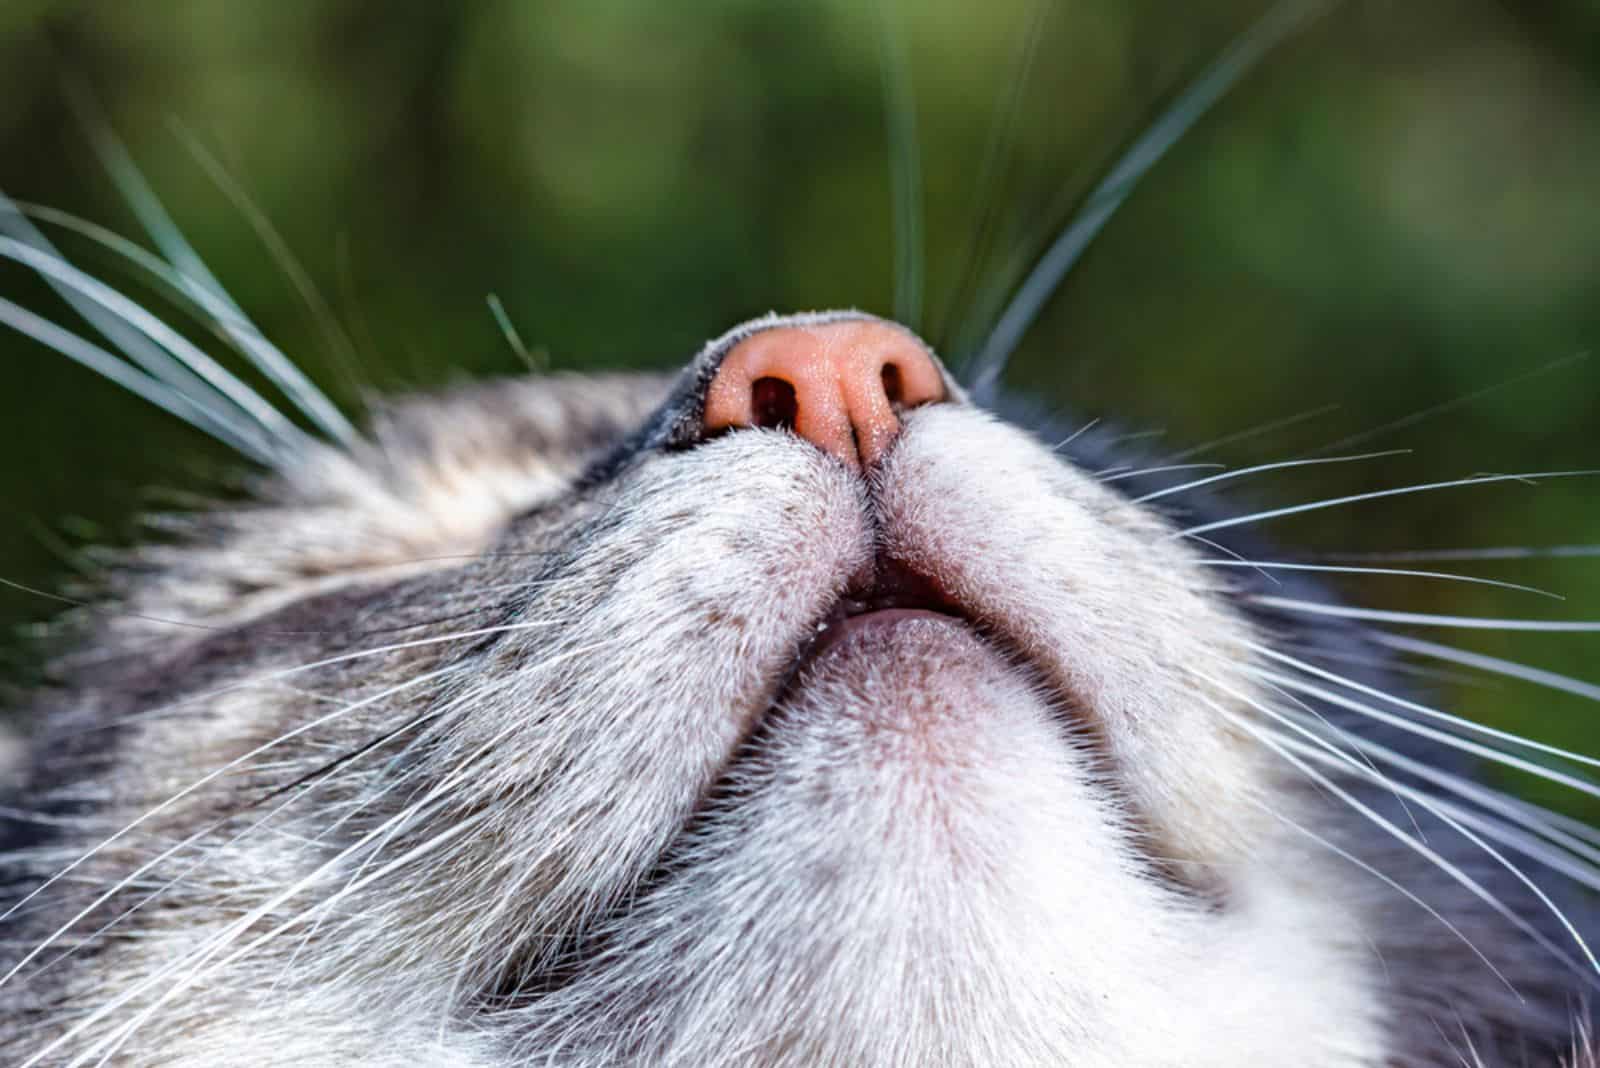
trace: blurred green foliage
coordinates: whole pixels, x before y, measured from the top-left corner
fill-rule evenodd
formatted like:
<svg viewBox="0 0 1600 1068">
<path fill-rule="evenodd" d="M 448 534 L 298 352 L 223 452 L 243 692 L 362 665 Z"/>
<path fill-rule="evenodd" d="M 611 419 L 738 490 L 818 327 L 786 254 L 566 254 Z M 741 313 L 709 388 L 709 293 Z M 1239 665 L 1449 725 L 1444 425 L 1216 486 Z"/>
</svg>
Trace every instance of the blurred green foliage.
<svg viewBox="0 0 1600 1068">
<path fill-rule="evenodd" d="M 771 308 L 893 307 L 890 160 L 885 118 L 884 33 L 894 33 L 908 60 L 924 183 L 928 332 L 948 352 L 982 333 L 971 308 L 1012 282 L 1120 149 L 1262 6 L 1243 1 L 1010 0 L 859 3 L 848 0 L 566 0 L 456 4 L 362 0 L 7 1 L 0 8 L 0 189 L 136 233 L 69 106 L 68 85 L 85 83 L 192 241 L 251 316 L 340 401 L 520 368 L 484 304 L 497 293 L 522 336 L 557 368 L 673 365 L 731 322 Z M 1349 1 L 1278 51 L 1151 173 L 1051 303 L 1012 365 L 1008 381 L 1084 418 L 1108 415 L 1171 452 L 1326 405 L 1317 417 L 1216 449 L 1231 464 L 1286 458 L 1465 396 L 1600 343 L 1600 13 L 1591 2 Z M 231 462 L 221 449 L 38 346 L 1 332 L 0 577 L 60 590 L 82 544 L 129 540 L 133 515 L 162 503 L 151 488 L 194 489 Z M 1412 454 L 1252 481 L 1237 499 L 1273 505 L 1469 474 L 1600 466 L 1600 352 L 1374 439 Z M 1596 483 L 1574 480 L 1395 498 L 1274 524 L 1284 543 L 1323 551 L 1600 543 Z M 1440 581 L 1351 579 L 1350 597 L 1383 607 L 1477 615 L 1600 619 L 1600 559 L 1471 564 L 1474 573 L 1546 586 L 1566 602 Z M 1600 708 L 1579 699 L 1484 681 L 1449 689 L 1474 715 L 1579 749 L 1600 750 Z M 245 215 L 191 152 L 191 140 L 215 156 L 292 250 L 352 341 L 342 356 Z M 1470 648 L 1600 679 L 1594 636 L 1452 634 Z M 159 299 L 115 260 L 83 242 L 63 241 L 79 262 L 144 300 Z M 0 269 L 0 293 L 66 321 L 71 315 L 20 269 Z M 60 608 L 39 596 L 0 589 L 0 624 L 13 631 Z"/>
</svg>

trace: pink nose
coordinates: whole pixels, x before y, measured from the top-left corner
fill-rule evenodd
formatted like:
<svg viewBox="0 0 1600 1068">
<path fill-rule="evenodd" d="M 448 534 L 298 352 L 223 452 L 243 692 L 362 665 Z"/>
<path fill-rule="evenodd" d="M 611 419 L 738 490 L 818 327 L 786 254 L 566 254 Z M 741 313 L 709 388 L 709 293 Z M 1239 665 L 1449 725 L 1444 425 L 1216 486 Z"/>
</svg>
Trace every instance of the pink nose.
<svg viewBox="0 0 1600 1068">
<path fill-rule="evenodd" d="M 860 468 L 876 463 L 901 430 L 899 411 L 945 399 L 946 392 L 941 374 L 931 354 L 912 334 L 895 324 L 874 320 L 847 320 L 814 325 L 773 327 L 740 341 L 724 359 L 709 387 L 703 412 L 706 432 L 739 427 L 786 427 L 850 466 Z"/>
</svg>

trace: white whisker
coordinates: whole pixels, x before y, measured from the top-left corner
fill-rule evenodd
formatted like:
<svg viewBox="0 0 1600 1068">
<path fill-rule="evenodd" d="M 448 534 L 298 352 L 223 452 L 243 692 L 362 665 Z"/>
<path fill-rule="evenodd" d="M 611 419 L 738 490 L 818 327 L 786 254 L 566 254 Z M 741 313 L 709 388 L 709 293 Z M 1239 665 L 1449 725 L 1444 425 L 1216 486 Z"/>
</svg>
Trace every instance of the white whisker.
<svg viewBox="0 0 1600 1068">
<path fill-rule="evenodd" d="M 1600 759 L 1567 750 L 1482 724 L 1391 694 L 1305 662 L 1265 646 L 1252 644 L 1253 651 L 1301 672 L 1380 700 L 1407 711 L 1465 730 L 1576 763 L 1600 768 Z M 1282 678 L 1297 688 L 1309 687 L 1313 684 L 1259 668 L 1274 679 Z M 1332 695 L 1318 687 L 1314 695 L 1330 700 Z M 1350 710 L 1378 712 L 1363 704 Z M 1402 721 L 1417 727 L 1409 720 Z"/>
<path fill-rule="evenodd" d="M 1318 559 L 1354 562 L 1411 562 L 1488 561 L 1555 558 L 1585 558 L 1600 557 L 1600 545 L 1580 544 L 1576 545 L 1533 547 L 1511 546 L 1481 548 L 1416 550 L 1363 553 L 1328 553 L 1318 555 Z"/>
<path fill-rule="evenodd" d="M 110 176 L 146 230 L 173 267 L 180 288 L 215 318 L 236 348 L 256 365 L 301 411 L 334 440 L 348 446 L 357 441 L 360 435 L 327 396 L 317 388 L 286 354 L 270 342 L 241 309 L 187 241 L 146 182 L 124 146 L 104 122 L 90 122 L 93 142 Z"/>
<path fill-rule="evenodd" d="M 1551 671 L 1534 668 L 1516 662 L 1463 650 L 1416 638 L 1380 632 L 1374 635 L 1374 640 L 1395 650 L 1437 659 L 1528 682 L 1554 690 L 1600 702 L 1600 686 Z"/>
<path fill-rule="evenodd" d="M 1298 424 L 1338 410 L 1342 406 L 1337 403 L 1330 403 L 1302 412 L 1254 426 L 1189 448 L 1166 458 L 1174 462 L 1190 459 L 1214 450 Z"/>
<path fill-rule="evenodd" d="M 36 341 L 101 375 L 137 396 L 213 437 L 247 457 L 268 467 L 282 462 L 278 443 L 263 438 L 252 425 L 231 420 L 209 403 L 209 396 L 195 397 L 139 370 L 100 347 L 0 296 L 0 321 Z"/>
<path fill-rule="evenodd" d="M 331 657 L 239 681 L 179 700 L 155 711 L 162 711 L 197 703 L 251 686 L 274 682 L 303 672 L 373 656 L 509 631 L 549 626 L 549 622 L 540 621 L 518 624 L 510 624 L 403 642 Z M 233 766 L 308 728 L 309 724 L 266 745 L 260 746 L 225 767 L 215 770 L 100 843 L 51 876 L 0 914 L 1 923 L 52 885 L 134 829 L 141 823 L 227 771 Z M 342 713 L 331 713 L 315 723 L 330 721 Z"/>
<path fill-rule="evenodd" d="M 1339 799 L 1367 821 L 1428 861 L 1535 942 L 1547 948 L 1560 959 L 1570 960 L 1540 932 L 1523 919 L 1458 866 L 1426 844 L 1415 839 L 1325 775 L 1309 766 L 1287 748 L 1292 739 L 1279 738 L 1272 732 L 1259 728 L 1243 717 L 1214 704 L 1213 708 L 1288 762 L 1317 784 Z M 1504 982 L 1505 977 L 1496 972 Z"/>
<path fill-rule="evenodd" d="M 1322 836 L 1257 801 L 1253 803 L 1255 807 L 1369 874 L 1396 891 L 1423 910 L 1457 938 L 1515 995 L 1516 989 L 1505 976 L 1460 928 L 1414 892 L 1375 867 Z"/>
<path fill-rule="evenodd" d="M 184 392 L 184 383 L 194 383 L 188 392 L 198 390 L 200 381 L 228 400 L 291 450 L 303 448 L 307 436 L 244 383 L 170 327 L 130 299 L 83 272 L 56 255 L 10 237 L 0 236 L 0 256 L 15 260 L 91 300 L 154 342 L 160 351 L 146 354 L 131 351 L 128 355 L 146 365 L 151 375 Z"/>
<path fill-rule="evenodd" d="M 1462 813 L 1483 828 L 1486 836 L 1510 838 L 1509 844 L 1542 863 L 1549 855 L 1552 867 L 1566 862 L 1520 832 L 1502 827 L 1414 788 L 1398 785 L 1401 792 L 1481 849 L 1527 888 L 1562 926 L 1583 954 L 1591 970 L 1600 976 L 1600 960 L 1596 959 L 1586 941 L 1567 915 L 1537 883 L 1452 812 Z M 1319 750 L 1280 736 L 1279 740 L 1311 759 L 1322 761 L 1331 760 Z M 1361 767 L 1338 761 L 1343 770 L 1367 774 Z M 1554 950 L 1542 936 L 1535 940 Z M 1600 885 L 1592 874 L 1587 881 Z M 1390 780 L 1383 778 L 1384 785 L 1390 785 Z M 1513 844 L 1521 842 L 1521 849 Z"/>
<path fill-rule="evenodd" d="M 1554 633 L 1600 633 L 1600 621 L 1555 621 L 1485 617 L 1470 617 L 1382 610 L 1324 603 L 1266 595 L 1251 595 L 1250 601 L 1303 614 L 1381 622 L 1451 628 Z"/>
<path fill-rule="evenodd" d="M 63 869 L 17 904 L 22 904 L 66 874 L 147 822 L 220 777 L 249 763 L 255 757 L 283 743 L 333 721 L 351 712 L 462 669 L 459 665 L 452 665 L 407 680 L 371 696 L 299 725 L 202 776 L 144 813 Z M 0 979 L 0 986 L 5 985 L 41 953 L 97 908 L 174 852 L 193 841 L 196 836 L 191 836 L 136 868 L 116 882 L 20 958 Z M 211 827 L 195 834 L 207 834 Z"/>
<path fill-rule="evenodd" d="M 1301 459 L 1268 463 L 1226 472 L 1150 493 L 1135 499 L 1137 503 L 1146 503 L 1174 494 L 1191 491 L 1200 487 L 1268 471 L 1291 469 L 1308 466 L 1357 462 L 1408 454 L 1410 450 L 1401 449 L 1338 457 L 1317 459 Z"/>
<path fill-rule="evenodd" d="M 1558 600 L 1566 600 L 1562 595 L 1535 587 L 1503 581 L 1454 573 L 1411 569 L 1331 565 L 1247 560 L 1202 560 L 1206 566 L 1247 567 L 1259 569 L 1348 574 L 1364 574 L 1448 580 L 1534 594 Z"/>
<path fill-rule="evenodd" d="M 1452 488 L 1510 482 L 1523 483 L 1530 479 L 1549 479 L 1579 477 L 1591 477 L 1600 472 L 1595 470 L 1570 470 L 1502 475 L 1483 475 L 1444 481 L 1420 484 L 1339 497 L 1252 513 L 1247 515 L 1217 520 L 1174 533 L 1172 537 L 1189 537 L 1232 527 L 1359 502 Z"/>
<path fill-rule="evenodd" d="M 1096 473 L 1097 479 L 1103 483 L 1111 483 L 1129 479 L 1179 471 L 1202 469 L 1218 469 L 1226 465 L 1211 463 L 1183 463 L 1119 471 L 1114 474 Z"/>
</svg>

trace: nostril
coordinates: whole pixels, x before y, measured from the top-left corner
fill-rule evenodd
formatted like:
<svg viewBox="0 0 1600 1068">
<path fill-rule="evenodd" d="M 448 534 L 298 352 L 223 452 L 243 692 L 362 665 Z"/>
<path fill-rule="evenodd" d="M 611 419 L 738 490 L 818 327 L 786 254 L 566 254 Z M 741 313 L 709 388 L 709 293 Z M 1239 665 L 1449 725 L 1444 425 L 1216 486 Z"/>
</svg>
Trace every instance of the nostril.
<svg viewBox="0 0 1600 1068">
<path fill-rule="evenodd" d="M 887 362 L 882 368 L 880 377 L 884 394 L 892 407 L 899 408 L 903 406 L 903 387 L 899 368 L 895 363 Z"/>
<path fill-rule="evenodd" d="M 877 463 L 900 433 L 905 411 L 946 399 L 943 375 L 934 355 L 912 334 L 893 323 L 855 318 L 832 322 L 780 325 L 762 329 L 739 341 L 724 355 L 706 383 L 701 423 L 705 437 L 736 427 L 786 428 L 845 464 L 860 469 Z"/>
<path fill-rule="evenodd" d="M 798 402 L 795 387 L 790 383 L 780 378 L 767 376 L 757 379 L 752 385 L 752 405 L 754 426 L 771 429 L 793 429 L 798 416 Z"/>
</svg>

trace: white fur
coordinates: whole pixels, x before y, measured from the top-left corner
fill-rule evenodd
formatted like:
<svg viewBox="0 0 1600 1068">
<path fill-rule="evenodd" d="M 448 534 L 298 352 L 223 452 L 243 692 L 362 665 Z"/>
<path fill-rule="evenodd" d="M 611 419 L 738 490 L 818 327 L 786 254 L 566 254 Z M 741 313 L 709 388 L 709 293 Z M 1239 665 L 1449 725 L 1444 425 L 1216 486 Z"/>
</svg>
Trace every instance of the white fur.
<svg viewBox="0 0 1600 1068">
<path fill-rule="evenodd" d="M 1374 1066 L 1384 1063 L 1384 1024 L 1365 916 L 1343 889 L 1352 872 L 1264 812 L 1295 818 L 1300 797 L 1214 707 L 1250 717 L 1249 630 L 1167 526 L 992 417 L 955 403 L 917 411 L 872 485 L 788 433 L 744 430 L 687 451 L 647 455 L 552 518 L 512 519 L 533 503 L 556 501 L 582 458 L 506 454 L 518 439 L 454 409 L 484 446 L 392 448 L 273 488 L 270 505 L 220 519 L 221 541 L 162 557 L 170 569 L 129 592 L 139 609 L 223 627 L 412 562 L 448 581 L 447 553 L 495 549 L 450 592 L 470 603 L 474 586 L 517 588 L 526 599 L 493 642 L 462 648 L 445 640 L 299 676 L 312 655 L 260 646 L 234 679 L 265 679 L 161 710 L 126 737 L 105 828 L 116 829 L 217 767 L 241 764 L 92 859 L 80 874 L 102 887 L 149 863 L 136 884 L 170 904 L 121 921 L 138 934 L 69 969 L 72 1008 L 0 1041 L 7 1063 L 82 1064 L 270 1066 L 777 1065 Z M 963 625 L 930 622 L 846 641 L 814 663 L 774 715 L 776 688 L 818 621 L 880 546 L 919 566 L 1019 647 L 1039 673 L 1023 673 Z M 364 738 L 425 713 L 427 723 L 388 751 L 212 834 L 179 860 L 151 861 L 251 787 L 282 783 Z M 500 1007 L 482 1000 L 511 964 L 540 977 L 577 946 L 558 990 Z M 205 637 L 127 623 L 174 661 Z M 418 641 L 480 624 L 452 620 L 396 637 Z M 580 390 L 551 396 L 577 412 L 600 402 Z M 315 721 L 319 726 L 252 757 L 252 750 Z M 450 440 L 438 412 L 412 417 Z"/>
</svg>

